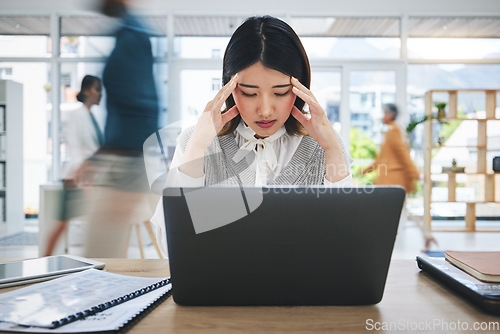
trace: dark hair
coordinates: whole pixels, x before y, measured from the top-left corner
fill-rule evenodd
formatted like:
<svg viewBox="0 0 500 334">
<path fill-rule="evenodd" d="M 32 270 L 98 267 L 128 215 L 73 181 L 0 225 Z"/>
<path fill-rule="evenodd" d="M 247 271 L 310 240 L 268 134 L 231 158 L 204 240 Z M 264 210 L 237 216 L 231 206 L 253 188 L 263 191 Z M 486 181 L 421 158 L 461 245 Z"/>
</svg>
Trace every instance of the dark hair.
<svg viewBox="0 0 500 334">
<path fill-rule="evenodd" d="M 101 82 L 101 80 L 97 77 L 90 75 L 85 75 L 82 81 L 81 86 L 80 92 L 77 95 L 77 100 L 83 103 L 84 103 L 87 97 L 86 96 L 83 92 L 93 87 L 96 82 Z"/>
<path fill-rule="evenodd" d="M 123 0 L 104 0 L 101 6 L 101 12 L 105 15 L 111 17 L 119 18 L 124 16 L 127 12 L 127 8 Z"/>
<path fill-rule="evenodd" d="M 391 115 L 392 115 L 394 121 L 398 116 L 399 112 L 397 107 L 395 104 L 391 103 L 388 103 L 383 105 L 384 110 Z"/>
<path fill-rule="evenodd" d="M 266 67 L 296 78 L 309 89 L 311 76 L 309 60 L 304 48 L 298 36 L 288 24 L 277 18 L 269 16 L 257 16 L 248 18 L 236 30 L 232 36 L 225 51 L 223 63 L 223 85 L 227 84 L 233 75 L 256 63 L 261 62 Z M 308 134 L 299 122 L 291 114 L 285 123 L 286 131 L 291 134 Z M 219 135 L 223 135 L 234 132 L 242 116 L 238 115 L 224 126 Z M 226 111 L 236 104 L 231 94 L 226 101 Z M 304 106 L 304 101 L 297 97 L 294 104 L 301 112 Z"/>
</svg>

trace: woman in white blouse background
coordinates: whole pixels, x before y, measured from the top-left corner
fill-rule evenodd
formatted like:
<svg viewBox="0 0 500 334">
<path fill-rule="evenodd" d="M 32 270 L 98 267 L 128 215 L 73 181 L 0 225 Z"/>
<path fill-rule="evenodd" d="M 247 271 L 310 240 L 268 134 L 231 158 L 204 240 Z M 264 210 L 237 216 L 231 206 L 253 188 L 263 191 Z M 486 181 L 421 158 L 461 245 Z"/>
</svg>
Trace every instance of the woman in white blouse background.
<svg viewBox="0 0 500 334">
<path fill-rule="evenodd" d="M 249 17 L 234 33 L 226 49 L 223 64 L 223 87 L 207 105 L 194 128 L 188 128 L 180 134 L 165 187 L 199 187 L 211 185 L 229 185 L 264 186 L 272 184 L 343 186 L 353 185 L 350 170 L 351 159 L 329 121 L 326 114 L 309 89 L 311 75 L 309 61 L 300 39 L 288 24 L 274 17 Z M 151 221 L 155 224 L 160 247 L 166 253 L 166 239 L 161 202 Z M 304 111 L 305 102 L 309 107 L 308 111 Z"/>
<path fill-rule="evenodd" d="M 83 198 L 83 193 L 79 191 L 79 181 L 80 175 L 78 175 L 80 166 L 97 151 L 102 144 L 103 139 L 103 135 L 94 115 L 91 109 L 95 105 L 99 105 L 102 97 L 102 84 L 100 78 L 90 75 L 85 75 L 81 83 L 81 88 L 76 97 L 81 104 L 67 115 L 62 131 L 66 142 L 69 159 L 66 163 L 64 170 L 63 183 L 63 193 L 59 220 L 56 221 L 55 226 L 48 239 L 44 256 L 51 256 L 58 241 L 63 233 L 68 227 L 69 220 L 74 217 L 75 213 L 71 210 L 77 201 Z"/>
</svg>

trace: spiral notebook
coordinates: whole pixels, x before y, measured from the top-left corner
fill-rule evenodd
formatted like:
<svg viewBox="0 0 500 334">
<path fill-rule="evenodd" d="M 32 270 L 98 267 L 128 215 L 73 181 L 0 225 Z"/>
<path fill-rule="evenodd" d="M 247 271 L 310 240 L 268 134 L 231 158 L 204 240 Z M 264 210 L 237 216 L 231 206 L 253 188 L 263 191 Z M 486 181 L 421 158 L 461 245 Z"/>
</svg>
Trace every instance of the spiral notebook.
<svg viewBox="0 0 500 334">
<path fill-rule="evenodd" d="M 170 295 L 171 287 L 169 278 L 150 278 L 122 275 L 91 269 L 82 272 L 5 293 L 0 294 L 0 331 L 44 333 L 114 332 L 123 331 L 141 318 Z"/>
</svg>

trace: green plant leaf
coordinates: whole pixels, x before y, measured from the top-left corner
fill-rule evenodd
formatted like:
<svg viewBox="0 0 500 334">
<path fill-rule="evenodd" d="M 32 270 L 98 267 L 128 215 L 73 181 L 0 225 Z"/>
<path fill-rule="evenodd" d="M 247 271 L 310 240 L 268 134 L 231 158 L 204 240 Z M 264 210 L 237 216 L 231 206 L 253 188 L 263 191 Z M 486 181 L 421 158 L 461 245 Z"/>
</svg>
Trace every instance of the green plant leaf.
<svg viewBox="0 0 500 334">
<path fill-rule="evenodd" d="M 436 108 L 440 109 L 444 109 L 446 107 L 447 103 L 443 102 L 436 102 L 435 105 Z"/>
</svg>

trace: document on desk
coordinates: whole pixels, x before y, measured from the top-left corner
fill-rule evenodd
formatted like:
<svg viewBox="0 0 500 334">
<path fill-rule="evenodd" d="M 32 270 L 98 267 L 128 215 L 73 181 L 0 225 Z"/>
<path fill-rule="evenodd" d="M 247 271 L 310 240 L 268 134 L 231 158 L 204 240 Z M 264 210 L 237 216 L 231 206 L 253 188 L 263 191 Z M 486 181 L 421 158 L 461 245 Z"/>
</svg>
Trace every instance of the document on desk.
<svg viewBox="0 0 500 334">
<path fill-rule="evenodd" d="M 24 326 L 22 331 L 35 332 L 45 332 L 40 329 L 57 327 L 65 332 L 73 327 L 78 326 L 73 324 L 84 322 L 110 323 L 116 320 L 126 323 L 123 318 L 128 317 L 129 320 L 144 310 L 143 305 L 150 305 L 158 299 L 157 293 L 163 292 L 160 297 L 168 297 L 171 286 L 168 280 L 161 278 L 147 278 L 115 274 L 94 269 L 88 270 L 16 290 L 0 294 L 0 329 L 13 331 L 16 326 L 10 325 L 11 328 L 6 329 L 7 323 Z M 82 332 L 80 327 L 76 332 Z M 34 330 L 26 330 L 30 327 Z M 53 328 L 47 331 L 55 331 Z"/>
<path fill-rule="evenodd" d="M 126 327 L 135 323 L 138 316 L 142 317 L 156 305 L 168 297 L 171 286 L 170 284 L 146 294 L 91 316 L 54 329 L 38 327 L 28 327 L 4 322 L 0 322 L 0 332 L 7 332 L 32 333 L 88 333 L 105 332 L 109 333 L 125 331 Z"/>
</svg>

